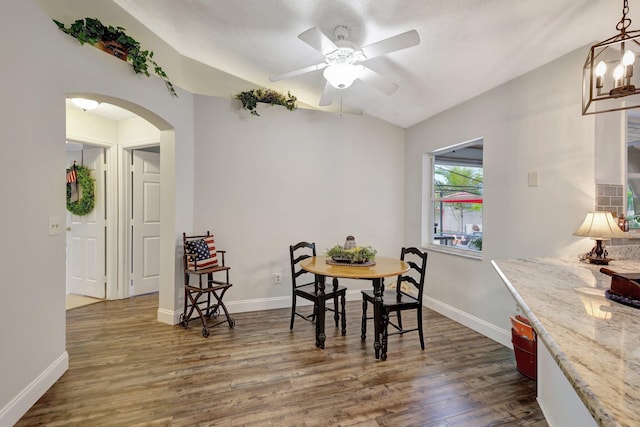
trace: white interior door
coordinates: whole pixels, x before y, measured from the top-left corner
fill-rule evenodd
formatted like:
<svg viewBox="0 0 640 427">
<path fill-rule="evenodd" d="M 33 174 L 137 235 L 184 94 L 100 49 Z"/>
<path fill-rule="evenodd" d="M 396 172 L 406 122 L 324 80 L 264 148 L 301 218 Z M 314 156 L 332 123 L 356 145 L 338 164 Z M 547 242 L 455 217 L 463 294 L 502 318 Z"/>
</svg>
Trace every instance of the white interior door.
<svg viewBox="0 0 640 427">
<path fill-rule="evenodd" d="M 133 157 L 132 214 L 133 221 L 132 242 L 132 286 L 130 290 L 130 296 L 144 294 L 159 291 L 160 267 L 160 154 L 156 152 L 134 150 L 132 153 Z"/>
<path fill-rule="evenodd" d="M 76 163 L 84 165 L 91 170 L 91 176 L 95 181 L 95 207 L 89 214 L 82 216 L 76 216 L 67 211 L 66 219 L 67 225 L 67 293 L 91 296 L 97 298 L 105 298 L 106 277 L 105 272 L 105 183 L 103 168 L 104 160 L 104 148 L 84 146 L 82 152 L 76 152 L 75 156 L 80 156 L 80 160 L 76 159 Z M 67 157 L 67 159 L 73 158 L 73 154 Z"/>
</svg>

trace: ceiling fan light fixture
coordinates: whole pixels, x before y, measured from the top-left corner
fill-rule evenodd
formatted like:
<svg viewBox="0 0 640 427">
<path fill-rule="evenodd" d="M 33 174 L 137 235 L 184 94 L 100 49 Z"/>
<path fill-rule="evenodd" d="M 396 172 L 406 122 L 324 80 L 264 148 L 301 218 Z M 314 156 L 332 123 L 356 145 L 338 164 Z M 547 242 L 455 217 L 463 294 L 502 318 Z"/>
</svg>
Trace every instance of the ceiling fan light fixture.
<svg viewBox="0 0 640 427">
<path fill-rule="evenodd" d="M 345 63 L 337 63 L 329 66 L 325 68 L 323 74 L 326 80 L 336 89 L 345 89 L 351 86 L 355 80 L 360 76 L 361 66 Z"/>
<path fill-rule="evenodd" d="M 79 98 L 73 98 L 72 97 L 71 102 L 79 108 L 85 111 L 89 110 L 93 110 L 99 106 L 99 102 L 91 99 Z"/>
</svg>

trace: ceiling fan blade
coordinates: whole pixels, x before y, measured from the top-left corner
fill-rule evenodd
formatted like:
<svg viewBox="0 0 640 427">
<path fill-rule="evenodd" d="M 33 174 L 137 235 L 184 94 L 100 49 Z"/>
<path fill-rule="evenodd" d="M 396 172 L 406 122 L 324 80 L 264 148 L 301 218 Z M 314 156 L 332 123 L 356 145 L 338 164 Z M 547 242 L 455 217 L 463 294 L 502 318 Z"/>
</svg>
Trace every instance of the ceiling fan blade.
<svg viewBox="0 0 640 427">
<path fill-rule="evenodd" d="M 414 46 L 420 43 L 420 39 L 416 30 L 411 30 L 406 32 L 368 45 L 361 48 L 367 59 L 373 58 L 392 52 Z"/>
<path fill-rule="evenodd" d="M 399 87 L 396 83 L 392 82 L 378 73 L 363 65 L 360 74 L 358 78 L 364 81 L 377 89 L 386 95 L 390 95 L 394 93 Z"/>
<path fill-rule="evenodd" d="M 314 27 L 305 31 L 298 36 L 299 39 L 305 42 L 312 47 L 321 52 L 324 56 L 337 49 L 337 47 L 332 40 L 316 27 Z"/>
<path fill-rule="evenodd" d="M 322 95 L 319 102 L 319 106 L 327 106 L 332 104 L 334 92 L 336 92 L 335 91 L 332 85 L 327 81 L 323 90 Z"/>
<path fill-rule="evenodd" d="M 320 70 L 324 68 L 329 64 L 326 63 L 321 63 L 313 65 L 294 70 L 284 73 L 278 75 L 272 76 L 268 79 L 272 82 L 280 81 L 281 80 L 290 78 L 316 70 Z"/>
</svg>

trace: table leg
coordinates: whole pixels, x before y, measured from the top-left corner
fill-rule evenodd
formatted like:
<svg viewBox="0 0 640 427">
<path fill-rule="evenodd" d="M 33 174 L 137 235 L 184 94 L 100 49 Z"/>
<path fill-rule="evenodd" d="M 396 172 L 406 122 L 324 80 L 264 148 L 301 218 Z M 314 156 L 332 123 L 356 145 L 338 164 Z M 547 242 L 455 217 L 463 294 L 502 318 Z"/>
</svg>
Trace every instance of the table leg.
<svg viewBox="0 0 640 427">
<path fill-rule="evenodd" d="M 320 275 L 316 275 L 316 279 L 318 284 L 318 292 L 320 297 L 318 301 L 316 324 L 316 346 L 324 350 L 324 343 L 326 338 L 325 331 L 325 301 L 324 297 L 325 291 L 325 276 Z"/>
<path fill-rule="evenodd" d="M 380 358 L 380 351 L 382 347 L 382 342 L 381 338 L 382 332 L 382 307 L 381 309 L 382 301 L 382 278 L 373 278 L 374 304 L 374 347 L 376 360 Z"/>
</svg>

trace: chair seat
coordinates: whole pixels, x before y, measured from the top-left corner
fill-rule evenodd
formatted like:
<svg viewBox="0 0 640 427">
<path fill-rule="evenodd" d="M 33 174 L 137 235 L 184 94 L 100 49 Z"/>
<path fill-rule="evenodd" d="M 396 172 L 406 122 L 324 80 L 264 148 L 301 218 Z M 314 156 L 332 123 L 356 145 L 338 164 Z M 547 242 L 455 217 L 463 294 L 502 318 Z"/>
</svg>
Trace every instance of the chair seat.
<svg viewBox="0 0 640 427">
<path fill-rule="evenodd" d="M 189 268 L 185 269 L 185 273 L 194 274 L 207 274 L 221 271 L 225 271 L 230 269 L 230 267 L 226 266 L 222 266 L 218 265 L 220 266 L 215 266 L 207 268 L 200 269 L 194 270 L 196 269 L 191 269 Z"/>
<path fill-rule="evenodd" d="M 297 287 L 295 291 L 296 295 L 303 296 L 308 296 L 315 299 L 320 296 L 319 291 L 316 291 L 315 287 L 313 283 L 304 285 Z M 341 294 L 346 293 L 346 286 L 338 286 L 335 293 L 332 285 L 326 285 L 325 292 L 325 300 L 333 299 L 334 294 Z"/>
<path fill-rule="evenodd" d="M 384 306 L 392 310 L 398 307 L 402 307 L 415 305 L 419 304 L 418 299 L 409 295 L 403 293 L 398 296 L 396 290 L 385 290 L 382 297 Z M 373 303 L 375 296 L 372 290 L 362 290 L 363 297 Z"/>
</svg>

